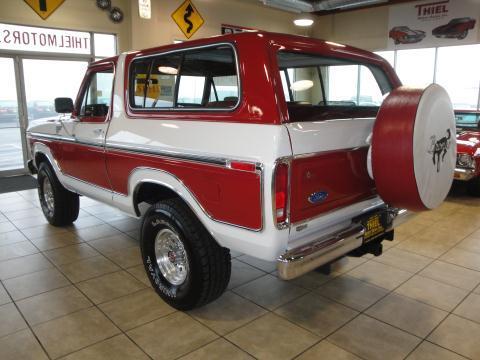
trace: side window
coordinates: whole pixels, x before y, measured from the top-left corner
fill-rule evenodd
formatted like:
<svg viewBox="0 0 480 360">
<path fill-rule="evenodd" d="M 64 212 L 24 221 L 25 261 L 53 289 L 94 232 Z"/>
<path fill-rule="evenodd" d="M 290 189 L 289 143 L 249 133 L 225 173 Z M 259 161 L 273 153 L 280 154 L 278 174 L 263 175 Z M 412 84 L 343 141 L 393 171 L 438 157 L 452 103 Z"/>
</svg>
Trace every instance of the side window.
<svg viewBox="0 0 480 360">
<path fill-rule="evenodd" d="M 238 102 L 239 96 L 239 83 L 236 68 L 235 58 L 233 50 L 230 46 L 221 45 L 202 49 L 178 52 L 141 59 L 133 61 L 130 68 L 129 101 L 132 108 L 144 109 L 205 108 L 234 108 Z"/>
<path fill-rule="evenodd" d="M 88 86 L 84 92 L 80 108 L 79 115 L 80 119 L 86 122 L 90 121 L 97 122 L 101 122 L 105 121 L 111 103 L 113 84 L 113 68 L 92 73 L 89 78 Z"/>
</svg>

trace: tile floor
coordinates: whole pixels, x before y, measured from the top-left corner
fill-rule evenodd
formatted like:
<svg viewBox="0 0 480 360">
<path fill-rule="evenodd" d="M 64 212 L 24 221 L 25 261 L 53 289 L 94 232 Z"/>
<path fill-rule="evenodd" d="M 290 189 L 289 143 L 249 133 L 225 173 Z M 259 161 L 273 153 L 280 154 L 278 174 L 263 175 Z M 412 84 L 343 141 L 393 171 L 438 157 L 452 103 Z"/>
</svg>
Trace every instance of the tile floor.
<svg viewBox="0 0 480 360">
<path fill-rule="evenodd" d="M 214 303 L 187 313 L 178 312 L 164 303 L 150 288 L 141 263 L 137 238 L 139 221 L 131 219 L 111 208 L 86 198 L 81 198 L 81 214 L 75 225 L 67 228 L 55 228 L 47 225 L 39 208 L 36 191 L 0 194 L 0 359 L 178 359 L 383 359 L 480 359 L 480 200 L 456 193 L 436 211 L 421 214 L 397 231 L 395 242 L 385 242 L 385 252 L 381 257 L 345 258 L 334 264 L 332 274 L 328 276 L 314 272 L 290 282 L 277 279 L 274 264 L 232 252 L 232 278 L 226 293 Z"/>
</svg>

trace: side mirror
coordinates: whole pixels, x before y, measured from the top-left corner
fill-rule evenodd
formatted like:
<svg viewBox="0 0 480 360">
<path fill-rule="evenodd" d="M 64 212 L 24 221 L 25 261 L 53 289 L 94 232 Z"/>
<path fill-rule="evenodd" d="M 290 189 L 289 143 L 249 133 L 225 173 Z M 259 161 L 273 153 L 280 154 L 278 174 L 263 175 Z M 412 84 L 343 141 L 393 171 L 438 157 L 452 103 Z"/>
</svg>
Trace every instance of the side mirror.
<svg viewBox="0 0 480 360">
<path fill-rule="evenodd" d="M 74 107 L 73 102 L 71 98 L 56 98 L 55 101 L 55 111 L 58 113 L 72 113 L 74 109 Z"/>
</svg>

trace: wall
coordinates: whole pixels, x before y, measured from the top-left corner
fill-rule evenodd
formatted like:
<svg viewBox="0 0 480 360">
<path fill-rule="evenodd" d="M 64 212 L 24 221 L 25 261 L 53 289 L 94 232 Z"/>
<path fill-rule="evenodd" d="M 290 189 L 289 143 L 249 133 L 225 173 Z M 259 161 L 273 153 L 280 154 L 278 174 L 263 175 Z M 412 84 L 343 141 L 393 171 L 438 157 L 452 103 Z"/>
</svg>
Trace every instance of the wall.
<svg viewBox="0 0 480 360">
<path fill-rule="evenodd" d="M 300 30 L 292 24 L 296 14 L 286 12 L 266 7 L 258 0 L 193 0 L 194 5 L 205 20 L 204 24 L 190 39 L 196 39 L 220 34 L 222 23 L 278 32 L 291 33 L 298 33 Z M 187 40 L 183 34 L 171 18 L 171 14 L 182 4 L 183 0 L 152 0 L 152 18 L 148 20 L 140 19 L 138 15 L 138 1 L 131 1 L 132 27 L 132 49 L 139 49 L 172 43 L 175 40 Z"/>
<path fill-rule="evenodd" d="M 131 27 L 130 0 L 112 0 L 112 3 L 122 9 L 125 15 L 124 20 L 121 24 L 116 24 L 109 20 L 107 12 L 101 10 L 97 8 L 95 0 L 67 0 L 52 14 L 45 20 L 41 19 L 24 1 L 18 0 L 1 0 L 0 22 L 24 25 L 38 26 L 109 33 L 117 34 L 118 38 L 118 50 L 125 51 L 131 48 Z"/>
</svg>

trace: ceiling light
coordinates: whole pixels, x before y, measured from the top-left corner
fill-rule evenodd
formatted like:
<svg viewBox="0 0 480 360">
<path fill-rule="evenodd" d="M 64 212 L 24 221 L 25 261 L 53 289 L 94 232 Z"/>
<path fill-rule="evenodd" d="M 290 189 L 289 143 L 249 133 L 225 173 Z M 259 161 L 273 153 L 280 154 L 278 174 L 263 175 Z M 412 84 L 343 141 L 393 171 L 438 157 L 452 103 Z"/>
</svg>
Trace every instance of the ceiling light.
<svg viewBox="0 0 480 360">
<path fill-rule="evenodd" d="M 172 75 L 176 75 L 178 74 L 178 70 L 175 68 L 168 66 L 159 66 L 158 69 L 159 72 L 165 74 Z"/>
<path fill-rule="evenodd" d="M 313 87 L 314 85 L 313 81 L 309 80 L 301 80 L 293 83 L 290 87 L 291 90 L 296 91 L 304 91 L 309 89 Z"/>
<path fill-rule="evenodd" d="M 308 27 L 312 25 L 314 21 L 312 19 L 304 18 L 299 18 L 301 19 L 296 19 L 294 20 L 294 24 L 297 26 L 304 27 Z"/>
</svg>

